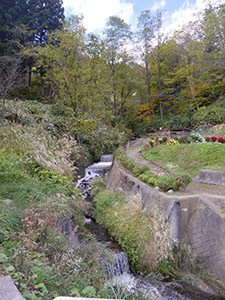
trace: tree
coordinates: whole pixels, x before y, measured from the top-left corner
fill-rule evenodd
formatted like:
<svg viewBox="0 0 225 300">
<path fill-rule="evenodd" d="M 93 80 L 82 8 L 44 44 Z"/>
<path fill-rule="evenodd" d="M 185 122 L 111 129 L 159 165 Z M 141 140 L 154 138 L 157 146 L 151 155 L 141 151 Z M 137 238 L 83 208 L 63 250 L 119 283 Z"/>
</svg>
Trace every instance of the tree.
<svg viewBox="0 0 225 300">
<path fill-rule="evenodd" d="M 125 88 L 123 84 L 119 86 L 122 77 L 120 77 L 124 65 L 125 70 L 129 60 L 129 58 L 125 50 L 125 46 L 128 40 L 130 40 L 132 34 L 129 25 L 124 22 L 125 21 L 115 16 L 111 16 L 108 21 L 106 25 L 105 34 L 105 43 L 107 51 L 107 57 L 108 65 L 110 69 L 111 76 L 111 85 L 112 93 L 110 96 L 110 101 L 112 102 L 113 106 L 114 115 L 116 116 L 121 110 L 120 104 L 123 103 L 130 94 L 130 88 L 124 94 Z M 125 73 L 122 76 L 124 77 Z"/>
<path fill-rule="evenodd" d="M 26 0 L 2 0 L 0 4 L 0 56 L 7 55 L 12 55 L 19 51 L 26 41 L 27 31 L 26 32 L 27 12 L 27 7 Z"/>
<path fill-rule="evenodd" d="M 155 18 L 155 38 L 156 42 L 154 59 L 156 63 L 157 69 L 156 67 L 157 79 L 157 97 L 159 101 L 160 111 L 160 116 L 162 121 L 164 115 L 163 108 L 163 100 L 162 102 L 163 94 L 163 89 L 162 70 L 162 58 L 161 51 L 163 40 L 163 34 L 161 30 L 162 24 L 162 13 L 161 11 L 157 11 Z"/>
<path fill-rule="evenodd" d="M 85 83 L 83 76 L 83 67 L 85 58 L 84 55 L 85 51 L 84 46 L 84 35 L 85 31 L 82 25 L 78 19 L 75 19 L 76 26 L 73 31 L 66 30 L 55 31 L 49 35 L 47 43 L 45 47 L 39 47 L 39 58 L 36 64 L 37 70 L 37 74 L 45 79 L 45 85 L 49 85 L 52 94 L 53 94 L 56 101 L 60 102 L 62 106 L 67 106 L 71 108 L 76 116 L 81 108 L 84 91 Z"/>
<path fill-rule="evenodd" d="M 225 4 L 224 4 L 216 8 L 212 8 L 211 6 L 205 10 L 202 24 L 203 36 L 203 42 L 205 55 L 205 59 L 212 69 L 220 69 L 223 74 L 224 79 L 225 77 L 225 20 Z"/>
<path fill-rule="evenodd" d="M 58 29 L 62 29 L 64 19 L 64 15 L 63 0 L 28 0 L 28 7 L 29 21 L 28 26 L 32 33 L 33 41 L 37 44 L 42 44 L 46 43 L 47 37 L 49 33 L 53 31 Z"/>
<path fill-rule="evenodd" d="M 138 18 L 138 36 L 139 42 L 141 42 L 143 46 L 143 49 L 142 56 L 145 66 L 146 87 L 147 95 L 149 105 L 149 109 L 151 112 L 154 116 L 153 101 L 151 93 L 151 73 L 149 64 L 150 60 L 150 56 L 153 45 L 152 43 L 155 36 L 155 19 L 151 14 L 150 10 L 146 10 L 142 12 Z"/>
<path fill-rule="evenodd" d="M 8 60 L 4 59 L 0 59 L 0 71 L 1 69 L 0 78 L 0 100 L 1 98 L 3 104 L 2 109 L 4 109 L 5 103 L 5 101 L 14 87 L 18 84 L 18 80 L 23 72 L 21 68 L 21 64 L 22 60 L 21 58 L 16 58 Z"/>
</svg>

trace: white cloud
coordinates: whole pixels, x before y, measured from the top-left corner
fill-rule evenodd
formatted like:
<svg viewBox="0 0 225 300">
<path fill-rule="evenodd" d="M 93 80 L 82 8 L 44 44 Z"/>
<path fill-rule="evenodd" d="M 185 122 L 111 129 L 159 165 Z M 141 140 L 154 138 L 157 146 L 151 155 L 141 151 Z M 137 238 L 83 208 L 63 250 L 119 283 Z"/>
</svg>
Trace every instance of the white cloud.
<svg viewBox="0 0 225 300">
<path fill-rule="evenodd" d="M 185 0 L 182 6 L 171 14 L 167 14 L 166 19 L 163 30 L 166 33 L 172 33 L 176 30 L 180 30 L 183 26 L 196 19 L 197 18 L 197 14 L 203 12 L 203 11 L 210 3 L 212 6 L 216 6 L 225 3 L 225 0 L 196 0 L 195 4 L 190 4 L 190 0 Z"/>
<path fill-rule="evenodd" d="M 158 10 L 159 10 L 163 9 L 166 5 L 166 0 L 156 0 L 151 8 L 152 11 L 155 12 Z"/>
<path fill-rule="evenodd" d="M 130 2 L 123 0 L 64 0 L 64 4 L 65 10 L 67 15 L 72 13 L 75 14 L 81 14 L 85 17 L 83 21 L 85 28 L 89 31 L 100 31 L 104 27 L 107 20 L 110 16 L 114 15 L 118 16 L 126 21 L 124 22 L 130 23 L 134 12 L 133 8 L 134 4 Z"/>
</svg>

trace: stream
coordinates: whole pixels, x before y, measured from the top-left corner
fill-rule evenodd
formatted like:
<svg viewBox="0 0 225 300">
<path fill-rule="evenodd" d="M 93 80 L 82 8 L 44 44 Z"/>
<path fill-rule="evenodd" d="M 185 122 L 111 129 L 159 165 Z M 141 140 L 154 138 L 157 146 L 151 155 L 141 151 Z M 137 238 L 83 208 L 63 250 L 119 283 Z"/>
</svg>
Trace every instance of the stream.
<svg viewBox="0 0 225 300">
<path fill-rule="evenodd" d="M 113 238 L 108 233 L 104 227 L 96 223 L 94 219 L 90 217 L 87 217 L 85 227 L 90 230 L 95 237 L 97 241 L 101 243 L 113 252 L 112 259 L 110 257 L 110 262 L 104 262 L 101 267 L 106 271 L 110 285 L 116 288 L 120 287 L 126 290 L 128 294 L 134 294 L 139 293 L 145 297 L 145 299 L 156 300 L 217 300 L 222 299 L 222 298 L 211 295 L 192 285 L 186 281 L 178 280 L 171 282 L 163 282 L 153 279 L 153 277 L 145 277 L 135 274 L 130 271 L 128 259 L 126 253 L 122 252 L 119 246 Z M 104 176 L 111 168 L 113 161 L 113 155 L 104 155 L 100 158 L 100 162 L 88 166 L 85 170 L 85 176 L 78 181 L 77 186 L 82 193 L 86 201 L 92 201 L 90 192 L 92 181 L 96 178 Z"/>
</svg>

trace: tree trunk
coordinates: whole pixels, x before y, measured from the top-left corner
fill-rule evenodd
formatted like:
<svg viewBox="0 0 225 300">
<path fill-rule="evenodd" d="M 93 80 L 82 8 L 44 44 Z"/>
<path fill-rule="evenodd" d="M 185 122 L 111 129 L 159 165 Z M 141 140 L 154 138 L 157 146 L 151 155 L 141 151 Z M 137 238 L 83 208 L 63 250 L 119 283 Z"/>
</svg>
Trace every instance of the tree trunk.
<svg viewBox="0 0 225 300">
<path fill-rule="evenodd" d="M 154 112 L 151 93 L 151 77 L 150 73 L 149 66 L 148 58 L 146 56 L 145 60 L 145 64 L 146 78 L 147 94 L 148 102 L 149 104 L 150 116 L 154 117 Z"/>
</svg>

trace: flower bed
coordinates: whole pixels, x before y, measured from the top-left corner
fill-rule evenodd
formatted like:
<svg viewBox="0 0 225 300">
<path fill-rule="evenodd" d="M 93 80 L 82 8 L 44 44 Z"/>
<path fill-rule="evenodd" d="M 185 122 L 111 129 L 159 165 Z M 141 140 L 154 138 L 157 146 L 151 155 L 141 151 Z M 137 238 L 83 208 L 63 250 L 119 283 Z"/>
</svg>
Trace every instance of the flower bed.
<svg viewBox="0 0 225 300">
<path fill-rule="evenodd" d="M 221 137 L 211 136 L 212 137 L 207 137 L 204 139 L 208 142 L 214 142 L 225 143 L 225 137 Z"/>
</svg>

